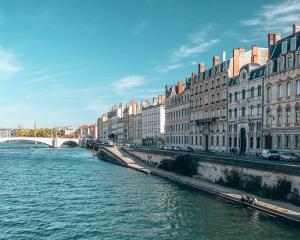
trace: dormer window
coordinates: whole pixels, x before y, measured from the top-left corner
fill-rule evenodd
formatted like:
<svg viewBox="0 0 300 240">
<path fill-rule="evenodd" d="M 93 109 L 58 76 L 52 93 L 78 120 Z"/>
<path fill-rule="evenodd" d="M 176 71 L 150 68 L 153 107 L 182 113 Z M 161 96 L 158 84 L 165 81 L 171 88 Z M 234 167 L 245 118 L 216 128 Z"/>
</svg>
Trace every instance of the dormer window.
<svg viewBox="0 0 300 240">
<path fill-rule="evenodd" d="M 295 36 L 291 38 L 290 41 L 290 50 L 292 51 L 296 50 L 296 36 Z"/>
<path fill-rule="evenodd" d="M 282 42 L 282 54 L 286 54 L 287 52 L 287 40 L 286 40 Z"/>
<path fill-rule="evenodd" d="M 273 72 L 273 61 L 270 61 L 268 65 L 268 74 L 272 74 Z"/>
<path fill-rule="evenodd" d="M 296 53 L 296 65 L 300 65 L 300 53 Z"/>
<path fill-rule="evenodd" d="M 278 71 L 280 71 L 284 70 L 284 59 L 285 61 L 284 57 L 280 57 L 279 59 L 278 57 L 277 66 Z"/>
<path fill-rule="evenodd" d="M 288 55 L 287 58 L 287 68 L 289 68 L 293 67 L 293 54 L 292 53 Z"/>
</svg>

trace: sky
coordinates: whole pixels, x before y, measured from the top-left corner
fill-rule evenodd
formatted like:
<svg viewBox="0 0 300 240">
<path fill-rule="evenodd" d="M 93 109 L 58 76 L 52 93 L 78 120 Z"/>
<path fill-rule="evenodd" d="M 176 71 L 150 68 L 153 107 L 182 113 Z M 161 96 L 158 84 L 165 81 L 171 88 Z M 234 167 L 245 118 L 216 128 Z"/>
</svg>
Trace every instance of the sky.
<svg viewBox="0 0 300 240">
<path fill-rule="evenodd" d="M 291 25 L 296 22 L 300 22 L 300 1 L 290 0 L 271 1 L 267 0 L 238 1 L 234 0 L 221 1 L 213 0 L 208 1 L 190 0 L 97 0 L 2 0 L 0 6 L 0 127 L 33 127 L 35 121 L 38 127 L 51 127 L 71 125 L 76 126 L 88 123 L 95 123 L 100 116 L 115 104 L 132 100 L 150 99 L 157 94 L 164 94 L 165 84 L 174 84 L 179 80 L 183 80 L 197 70 L 197 63 L 203 62 L 209 67 L 212 63 L 212 56 L 217 55 L 222 56 L 222 52 L 226 51 L 228 59 L 232 54 L 232 49 L 241 46 L 249 50 L 254 43 L 262 47 L 267 47 L 267 33 L 275 31 L 287 36 L 292 30 Z"/>
</svg>

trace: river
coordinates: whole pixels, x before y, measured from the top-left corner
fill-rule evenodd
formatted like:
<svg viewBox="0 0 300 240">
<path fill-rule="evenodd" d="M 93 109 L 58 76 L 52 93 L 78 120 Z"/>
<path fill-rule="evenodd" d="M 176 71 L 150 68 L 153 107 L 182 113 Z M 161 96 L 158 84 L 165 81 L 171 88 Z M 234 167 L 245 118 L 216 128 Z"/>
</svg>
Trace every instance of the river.
<svg viewBox="0 0 300 240">
<path fill-rule="evenodd" d="M 93 156 L 89 151 L 78 148 L 69 148 L 53 149 L 37 145 L 19 144 L 0 144 L 0 239 L 113 239 L 117 240 L 128 239 L 176 239 L 181 240 L 212 239 L 216 240 L 220 239 L 273 239 L 300 239 L 300 231 L 297 227 L 281 222 L 252 210 L 224 202 L 206 194 L 193 191 L 172 183 L 166 180 L 105 162 Z"/>
</svg>

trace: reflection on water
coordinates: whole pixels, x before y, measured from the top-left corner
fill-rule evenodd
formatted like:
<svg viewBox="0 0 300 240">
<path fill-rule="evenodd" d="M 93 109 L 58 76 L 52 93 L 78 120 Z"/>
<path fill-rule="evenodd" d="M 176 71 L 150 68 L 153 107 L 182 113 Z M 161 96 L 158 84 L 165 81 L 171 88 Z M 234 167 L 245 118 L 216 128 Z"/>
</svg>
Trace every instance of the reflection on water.
<svg viewBox="0 0 300 240">
<path fill-rule="evenodd" d="M 92 156 L 91 152 L 78 148 L 72 148 L 52 149 L 41 145 L 5 144 L 0 144 L 0 217 L 0 239 L 168 239 L 298 239 L 300 232 L 298 228 L 280 222 L 256 212 L 218 200 L 203 193 L 198 193 L 181 187 L 159 178 L 147 175 L 102 161 Z"/>
</svg>

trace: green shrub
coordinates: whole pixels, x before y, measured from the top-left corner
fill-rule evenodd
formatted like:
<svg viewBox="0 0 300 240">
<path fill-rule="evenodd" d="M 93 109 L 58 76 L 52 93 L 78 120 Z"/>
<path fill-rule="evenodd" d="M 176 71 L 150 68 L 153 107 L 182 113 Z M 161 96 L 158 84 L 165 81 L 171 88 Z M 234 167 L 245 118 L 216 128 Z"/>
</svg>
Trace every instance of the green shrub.
<svg viewBox="0 0 300 240">
<path fill-rule="evenodd" d="M 225 169 L 224 172 L 225 177 L 224 182 L 225 180 L 225 185 L 231 187 L 235 187 L 239 188 L 241 184 L 241 177 L 240 172 L 236 170 L 232 170 L 228 171 L 228 169 Z"/>
<path fill-rule="evenodd" d="M 182 174 L 188 176 L 192 176 L 196 174 L 197 174 L 197 165 L 198 167 L 197 161 L 193 159 L 190 155 L 180 155 L 175 158 L 175 160 L 167 159 L 162 160 L 159 165 L 159 169 L 160 168 L 164 170 L 170 171 Z"/>
<path fill-rule="evenodd" d="M 291 182 L 288 181 L 284 179 L 279 179 L 274 188 L 274 199 L 284 200 L 288 197 L 287 196 L 291 191 Z"/>
<path fill-rule="evenodd" d="M 248 192 L 255 194 L 260 190 L 262 182 L 262 178 L 258 176 L 248 175 L 247 175 L 244 181 L 244 184 L 243 189 L 247 191 Z"/>
</svg>

